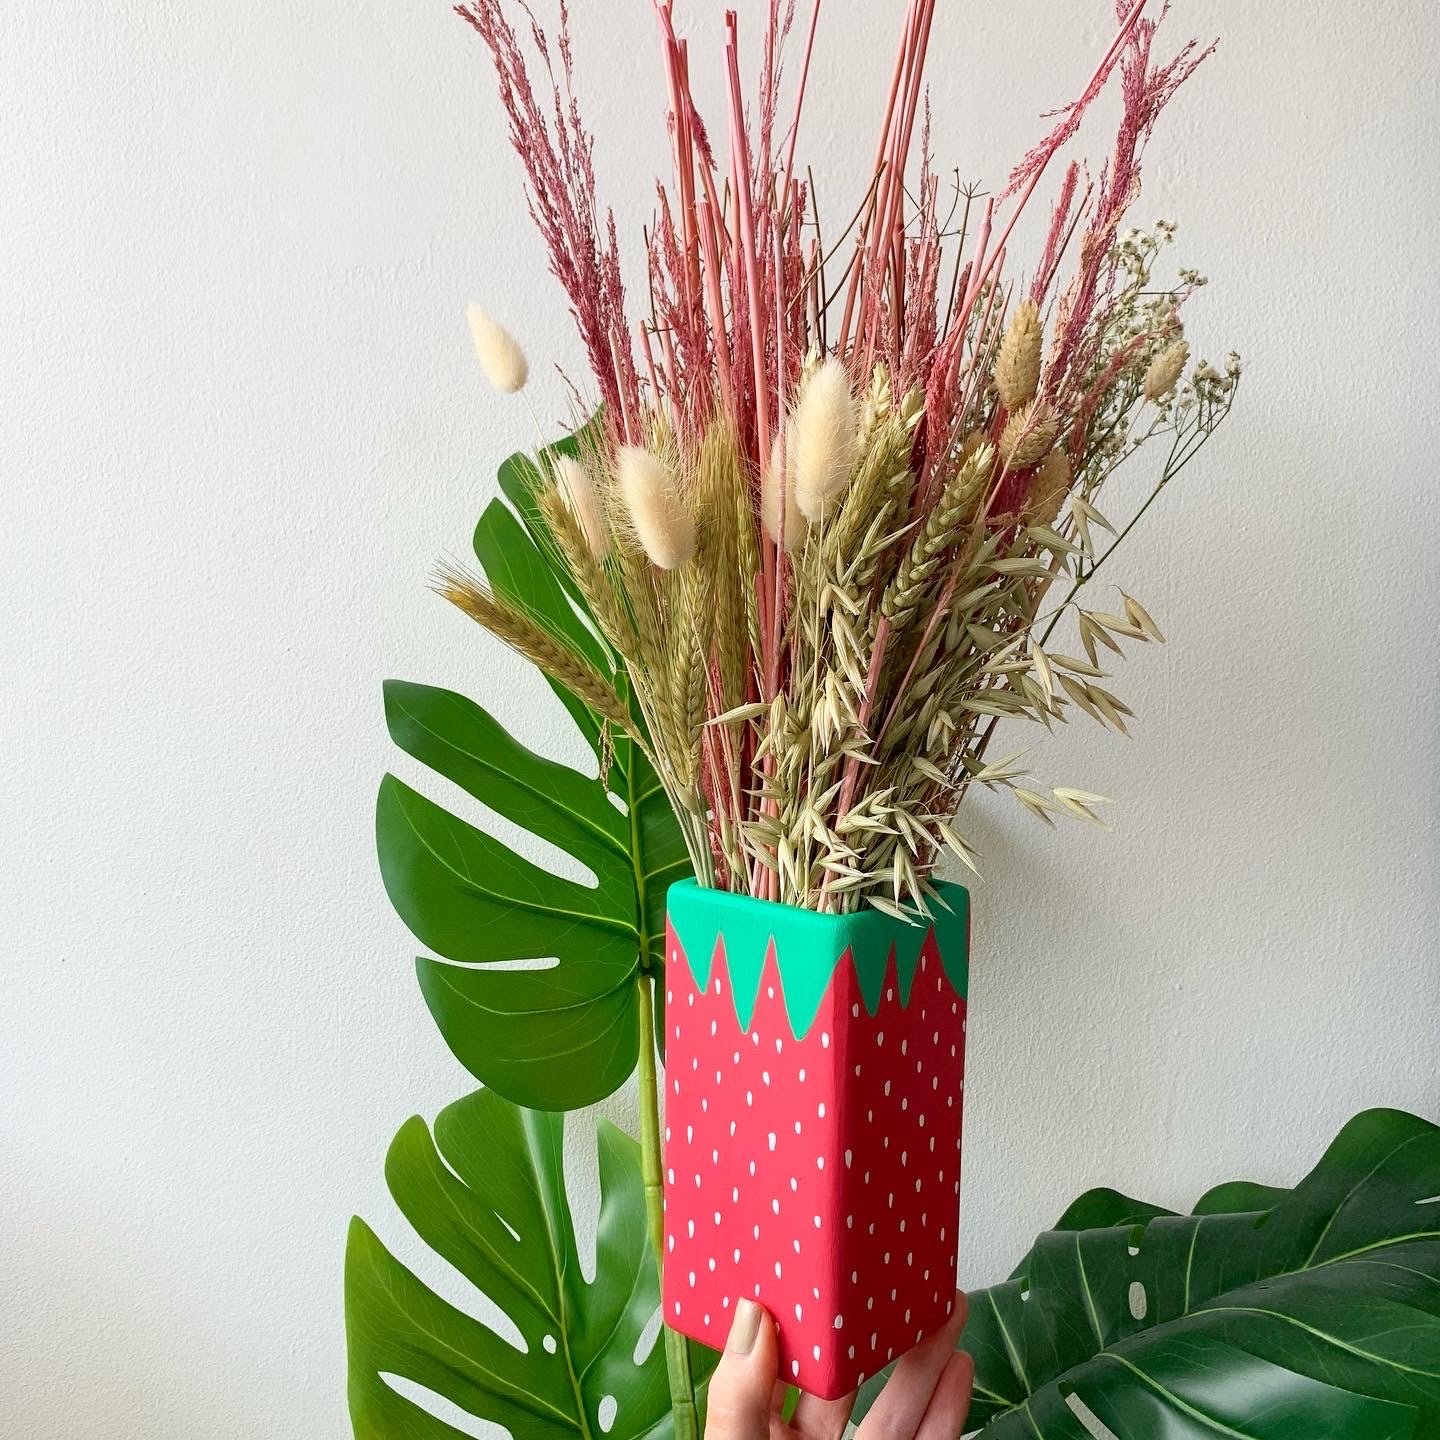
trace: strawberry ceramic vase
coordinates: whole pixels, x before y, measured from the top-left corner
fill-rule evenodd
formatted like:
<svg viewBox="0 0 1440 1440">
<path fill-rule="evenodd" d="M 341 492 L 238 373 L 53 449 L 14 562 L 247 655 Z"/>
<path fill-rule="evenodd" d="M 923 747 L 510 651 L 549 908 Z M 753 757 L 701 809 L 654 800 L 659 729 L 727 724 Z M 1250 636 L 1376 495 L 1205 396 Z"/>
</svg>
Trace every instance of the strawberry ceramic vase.
<svg viewBox="0 0 1440 1440">
<path fill-rule="evenodd" d="M 724 1347 L 737 1297 L 755 1298 L 778 1322 L 782 1378 L 826 1399 L 842 1396 L 939 1327 L 953 1310 L 955 1287 L 969 931 L 968 892 L 946 883 L 931 920 L 912 926 L 871 909 L 855 915 L 822 914 L 697 886 L 688 880 L 668 891 L 666 998 L 664 1318 L 671 1327 L 717 1349 Z"/>
</svg>

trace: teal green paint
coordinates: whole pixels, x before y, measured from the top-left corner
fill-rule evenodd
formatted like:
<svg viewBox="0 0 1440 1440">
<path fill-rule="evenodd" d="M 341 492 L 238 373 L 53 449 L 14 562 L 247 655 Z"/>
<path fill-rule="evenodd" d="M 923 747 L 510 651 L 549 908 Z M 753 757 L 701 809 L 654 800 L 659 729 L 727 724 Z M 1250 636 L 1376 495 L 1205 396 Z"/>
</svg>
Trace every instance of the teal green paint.
<svg viewBox="0 0 1440 1440">
<path fill-rule="evenodd" d="M 774 940 L 786 1007 L 794 1034 L 802 1038 L 812 1023 L 839 961 L 850 950 L 866 1007 L 873 1016 L 878 1008 L 890 957 L 894 954 L 902 1006 L 908 1002 L 924 940 L 933 924 L 943 968 L 958 996 L 967 994 L 969 894 L 965 887 L 943 882 L 938 886 L 949 909 L 937 904 L 931 921 L 908 925 L 871 908 L 851 915 L 824 914 L 701 886 L 688 879 L 671 886 L 667 894 L 668 913 L 697 986 L 702 990 L 709 984 L 717 941 L 723 939 L 731 981 L 732 998 L 742 1030 L 749 1027 L 769 946 Z"/>
</svg>

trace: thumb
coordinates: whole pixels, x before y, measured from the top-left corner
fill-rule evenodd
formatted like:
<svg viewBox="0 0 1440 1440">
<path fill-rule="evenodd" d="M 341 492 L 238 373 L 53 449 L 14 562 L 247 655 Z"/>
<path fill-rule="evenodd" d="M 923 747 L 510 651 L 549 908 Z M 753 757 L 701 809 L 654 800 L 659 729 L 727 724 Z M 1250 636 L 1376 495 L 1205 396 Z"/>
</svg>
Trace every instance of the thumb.
<svg viewBox="0 0 1440 1440">
<path fill-rule="evenodd" d="M 705 1440 L 768 1440 L 773 1394 L 779 1368 L 774 1323 L 761 1307 L 745 1298 L 738 1302 L 726 1348 L 709 1384 Z"/>
</svg>

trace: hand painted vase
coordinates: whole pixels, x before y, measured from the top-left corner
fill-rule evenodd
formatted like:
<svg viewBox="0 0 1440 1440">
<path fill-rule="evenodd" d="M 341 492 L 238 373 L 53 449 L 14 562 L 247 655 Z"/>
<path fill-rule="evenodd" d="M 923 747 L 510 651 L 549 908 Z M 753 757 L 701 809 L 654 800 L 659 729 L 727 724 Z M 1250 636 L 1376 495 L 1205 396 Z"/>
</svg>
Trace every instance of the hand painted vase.
<svg viewBox="0 0 1440 1440">
<path fill-rule="evenodd" d="M 714 1348 L 723 1348 L 738 1297 L 756 1299 L 778 1322 L 782 1378 L 826 1399 L 843 1395 L 944 1324 L 954 1305 L 969 934 L 969 892 L 946 883 L 932 920 L 912 926 L 871 909 L 855 915 L 829 915 L 703 888 L 687 880 L 668 891 L 666 1001 L 664 1317 L 673 1328 Z"/>
</svg>

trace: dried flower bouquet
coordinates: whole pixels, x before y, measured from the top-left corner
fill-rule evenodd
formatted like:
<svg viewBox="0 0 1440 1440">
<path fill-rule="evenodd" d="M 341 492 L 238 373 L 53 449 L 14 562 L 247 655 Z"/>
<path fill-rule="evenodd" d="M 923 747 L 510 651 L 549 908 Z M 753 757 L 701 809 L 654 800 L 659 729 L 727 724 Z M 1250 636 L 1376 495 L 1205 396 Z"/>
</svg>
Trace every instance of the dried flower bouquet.
<svg viewBox="0 0 1440 1440">
<path fill-rule="evenodd" d="M 998 720 L 1067 721 L 1073 709 L 1122 732 L 1132 711 L 1108 688 L 1104 662 L 1163 634 L 1136 599 L 1088 609 L 1091 583 L 1135 522 L 1213 433 L 1235 401 L 1239 364 L 1191 366 L 1181 315 L 1201 276 L 1162 280 L 1159 261 L 1174 227 L 1121 230 L 1139 189 L 1141 157 L 1163 107 L 1207 55 L 1192 42 L 1160 60 L 1143 0 L 1120 6 L 1116 36 L 1081 93 L 993 196 L 942 182 L 931 161 L 931 122 L 922 80 L 935 0 L 909 0 L 872 169 L 851 186 L 856 210 L 842 235 L 822 237 L 814 186 L 794 162 L 821 5 L 812 3 L 789 123 L 781 125 L 782 53 L 794 20 L 794 0 L 768 0 L 757 102 L 749 113 L 742 98 L 738 21 L 726 15 L 724 151 L 713 143 L 691 97 L 688 43 L 675 34 L 671 0 L 656 0 L 675 172 L 646 237 L 647 314 L 629 319 L 614 220 L 599 218 L 590 138 L 579 117 L 564 4 L 556 49 L 524 12 L 554 100 L 547 118 L 503 0 L 477 0 L 458 9 L 490 47 L 536 222 L 569 299 L 593 372 L 593 388 L 571 385 L 581 443 L 576 457 L 545 452 L 542 506 L 554 552 L 612 656 L 600 670 L 545 625 L 455 565 L 441 568 L 438 589 L 644 747 L 670 796 L 701 884 L 835 914 L 868 906 L 911 917 L 938 897 L 931 874 L 946 852 L 973 868 L 977 855 L 953 819 L 971 784 L 1007 789 L 1033 814 L 1094 820 L 1099 797 L 1072 788 L 1037 789 L 1018 757 L 987 757 Z M 1010 247 L 1013 228 L 1110 77 L 1118 76 L 1123 106 L 1112 149 L 1096 180 L 1076 161 L 1059 170 L 1041 252 L 1022 272 Z M 528 368 L 513 338 L 472 307 L 475 349 L 497 389 L 522 389 Z M 1142 447 L 1163 457 L 1148 497 L 1126 524 L 1106 518 L 1103 490 Z M 1060 624 L 1079 636 L 1070 655 L 1053 644 Z"/>
<path fill-rule="evenodd" d="M 1202 277 L 1162 275 L 1172 228 L 1122 229 L 1159 114 L 1208 53 L 1192 42 L 1161 58 L 1146 0 L 1122 0 L 1114 37 L 1082 91 L 994 194 L 940 180 L 923 77 L 936 0 L 908 0 L 873 164 L 847 196 L 849 222 L 836 237 L 796 154 L 823 5 L 811 0 L 787 124 L 781 114 L 782 57 L 795 23 L 795 0 L 765 0 L 758 89 L 746 109 L 736 14 L 725 14 L 725 146 L 713 145 L 691 94 L 688 44 L 675 33 L 673 0 L 656 0 L 674 170 L 645 235 L 645 314 L 629 317 L 615 221 L 599 214 L 590 138 L 576 106 L 566 0 L 554 43 L 515 0 L 550 93 L 542 104 L 506 0 L 472 0 L 458 11 L 489 46 L 537 224 L 581 334 L 593 376 L 570 387 L 573 441 L 541 448 L 530 489 L 508 487 L 549 588 L 488 584 L 454 563 L 441 566 L 436 588 L 586 706 L 607 792 L 642 753 L 668 798 L 695 877 L 669 885 L 662 948 L 636 856 L 647 821 L 628 804 L 635 912 L 585 924 L 603 884 L 560 901 L 535 876 L 478 882 L 472 866 L 494 852 L 445 825 L 434 838 L 460 861 L 437 874 L 423 806 L 396 813 L 386 885 L 415 918 L 479 888 L 508 939 L 450 944 L 456 970 L 427 995 L 444 1029 L 499 979 L 461 968 L 486 959 L 526 959 L 564 948 L 566 1002 L 596 982 L 602 953 L 637 998 L 606 1021 L 638 1030 L 642 1175 L 650 1242 L 660 1265 L 666 1363 L 676 1435 L 694 1437 L 703 1356 L 682 1337 L 720 1348 L 738 1297 L 754 1298 L 773 1315 L 785 1378 L 821 1397 L 845 1395 L 947 1320 L 954 1307 L 969 961 L 969 895 L 936 874 L 946 854 L 974 869 L 978 857 L 954 818 L 971 785 L 1008 790 L 1038 818 L 1097 821 L 1098 795 L 1033 783 L 1020 756 L 989 756 L 999 721 L 1066 722 L 1076 710 L 1123 733 L 1131 711 L 1108 687 L 1108 662 L 1163 635 L 1138 600 L 1092 601 L 1096 577 L 1154 500 L 1211 436 L 1235 403 L 1240 363 L 1192 366 L 1181 315 Z M 1078 160 L 1055 164 L 1112 76 L 1120 83 L 1119 129 L 1096 178 Z M 530 366 L 510 332 L 472 306 L 474 349 L 496 390 L 523 392 Z M 1134 514 L 1112 521 L 1110 478 L 1141 449 L 1161 458 Z M 1019 265 L 1015 229 L 1049 175 L 1054 186 L 1037 256 Z M 666 1041 L 662 1150 L 652 1025 Z M 490 543 L 476 549 L 497 577 L 509 561 Z M 564 1103 L 569 1087 L 537 1087 L 540 1104 Z"/>
</svg>

